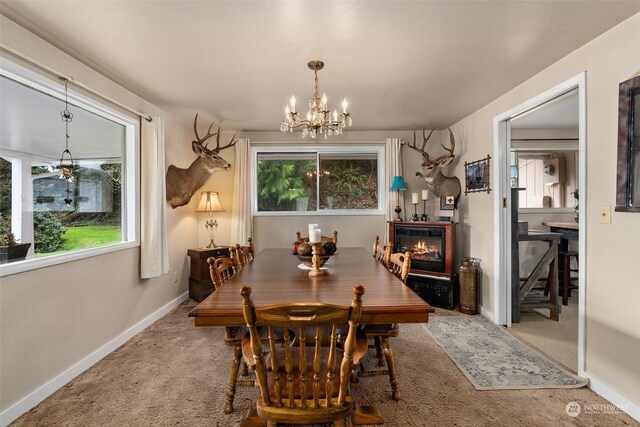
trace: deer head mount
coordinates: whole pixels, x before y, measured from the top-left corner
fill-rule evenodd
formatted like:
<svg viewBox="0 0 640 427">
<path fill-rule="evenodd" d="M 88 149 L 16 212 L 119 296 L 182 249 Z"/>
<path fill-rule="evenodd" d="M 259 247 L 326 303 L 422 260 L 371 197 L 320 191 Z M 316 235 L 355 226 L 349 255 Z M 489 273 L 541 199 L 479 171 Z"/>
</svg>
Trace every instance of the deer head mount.
<svg viewBox="0 0 640 427">
<path fill-rule="evenodd" d="M 421 153 L 423 157 L 423 162 L 420 171 L 416 172 L 416 176 L 422 176 L 426 182 L 428 189 L 438 197 L 454 196 L 455 201 L 454 205 L 456 208 L 461 192 L 461 187 L 460 180 L 456 177 L 450 177 L 443 175 L 441 169 L 445 166 L 449 165 L 454 159 L 455 139 L 451 130 L 449 128 L 451 147 L 448 148 L 441 144 L 448 153 L 431 160 L 426 150 L 427 144 L 434 130 L 431 130 L 428 136 L 425 136 L 425 131 L 423 128 L 423 140 L 421 148 L 417 148 L 415 131 L 414 134 L 413 144 L 409 143 L 409 147 Z"/>
<path fill-rule="evenodd" d="M 209 127 L 206 135 L 201 138 L 198 133 L 197 128 L 197 122 L 198 114 L 196 114 L 194 121 L 194 131 L 196 140 L 192 142 L 192 149 L 198 156 L 187 169 L 179 168 L 173 165 L 169 166 L 166 177 L 166 198 L 170 205 L 174 208 L 187 204 L 190 200 L 192 196 L 208 179 L 211 174 L 216 170 L 226 170 L 232 166 L 218 154 L 219 152 L 234 145 L 237 141 L 235 134 L 227 145 L 220 146 L 220 128 L 212 134 L 211 129 L 215 123 L 212 123 Z M 216 135 L 216 147 L 209 150 L 205 141 Z"/>
</svg>

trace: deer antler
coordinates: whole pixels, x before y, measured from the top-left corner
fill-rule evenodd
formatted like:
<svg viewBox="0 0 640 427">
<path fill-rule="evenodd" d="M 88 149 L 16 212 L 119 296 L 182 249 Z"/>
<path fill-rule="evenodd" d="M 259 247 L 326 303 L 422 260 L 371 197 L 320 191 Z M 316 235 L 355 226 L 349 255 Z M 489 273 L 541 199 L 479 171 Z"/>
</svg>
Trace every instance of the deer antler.
<svg viewBox="0 0 640 427">
<path fill-rule="evenodd" d="M 201 145 L 208 139 L 213 136 L 217 134 L 219 135 L 219 128 L 217 133 L 211 133 L 211 129 L 215 122 L 211 123 L 211 124 L 208 129 L 207 134 L 202 138 L 199 137 L 197 129 L 197 122 L 198 114 L 196 114 L 194 121 L 194 131 L 196 138 L 196 142 L 200 144 Z"/>
<path fill-rule="evenodd" d="M 455 139 L 452 132 L 449 127 L 451 146 L 452 147 L 448 148 L 442 144 L 440 145 L 449 153 L 440 156 L 433 161 L 434 164 L 439 165 L 447 165 L 451 163 L 455 157 L 454 151 L 455 149 Z"/>
<path fill-rule="evenodd" d="M 416 135 L 414 131 L 414 135 L 413 144 L 412 146 L 410 142 L 407 146 L 421 153 L 425 162 L 429 162 L 430 161 L 428 153 L 426 152 L 425 148 L 433 132 L 433 130 L 431 130 L 429 135 L 425 138 L 425 129 L 423 129 L 423 141 L 422 146 L 421 148 L 417 148 L 416 141 Z"/>
<path fill-rule="evenodd" d="M 449 129 L 451 145 L 451 149 L 449 149 L 442 144 L 441 144 L 444 149 L 450 153 L 450 155 L 454 155 L 455 143 L 455 139 L 453 134 L 450 128 Z"/>
<path fill-rule="evenodd" d="M 235 134 L 227 145 L 220 147 L 220 128 L 218 128 L 216 140 L 216 148 L 212 150 L 212 151 L 216 153 L 220 151 L 230 147 L 236 143 L 237 141 L 236 136 Z"/>
</svg>

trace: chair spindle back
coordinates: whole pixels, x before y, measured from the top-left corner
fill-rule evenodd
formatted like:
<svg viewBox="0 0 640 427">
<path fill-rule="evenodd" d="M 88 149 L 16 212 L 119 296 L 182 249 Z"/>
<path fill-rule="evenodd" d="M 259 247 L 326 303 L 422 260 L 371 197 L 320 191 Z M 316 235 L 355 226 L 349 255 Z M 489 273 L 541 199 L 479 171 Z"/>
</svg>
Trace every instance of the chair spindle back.
<svg viewBox="0 0 640 427">
<path fill-rule="evenodd" d="M 251 297 L 251 288 L 246 286 L 241 289 L 244 316 L 249 330 L 257 380 L 261 393 L 261 398 L 258 402 L 258 414 L 268 420 L 273 412 L 278 412 L 277 417 L 288 416 L 301 423 L 337 420 L 347 415 L 354 408 L 348 390 L 356 344 L 356 333 L 362 310 L 362 296 L 366 290 L 359 284 L 354 289 L 354 297 L 349 308 L 318 303 L 295 303 L 256 308 Z M 268 330 L 270 353 L 270 371 L 268 373 L 257 326 L 266 326 Z M 348 331 L 342 351 L 337 346 L 339 328 L 348 323 Z M 307 338 L 310 329 L 314 331 L 314 347 L 308 347 Z M 285 340 L 276 342 L 276 335 L 280 329 Z M 336 365 L 341 357 L 341 361 L 336 375 Z M 295 340 L 289 330 L 295 331 Z M 279 422 L 284 422 L 284 418 L 278 418 Z M 329 331 L 330 337 L 323 336 Z M 268 408 L 280 408 L 272 411 Z M 284 413 L 282 408 L 289 408 Z"/>
<path fill-rule="evenodd" d="M 389 260 L 389 268 L 392 273 L 397 277 L 405 284 L 410 271 L 411 265 L 411 253 L 408 251 L 403 254 L 399 253 L 391 254 Z"/>
</svg>

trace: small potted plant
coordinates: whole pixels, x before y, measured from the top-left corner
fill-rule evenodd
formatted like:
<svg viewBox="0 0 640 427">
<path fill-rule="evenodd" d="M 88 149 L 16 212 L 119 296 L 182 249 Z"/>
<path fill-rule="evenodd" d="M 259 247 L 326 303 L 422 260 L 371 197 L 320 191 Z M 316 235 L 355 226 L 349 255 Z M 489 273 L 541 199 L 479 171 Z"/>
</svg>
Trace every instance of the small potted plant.
<svg viewBox="0 0 640 427">
<path fill-rule="evenodd" d="M 25 259 L 31 244 L 32 243 L 18 243 L 14 235 L 10 230 L 7 230 L 0 234 L 0 264 Z"/>
</svg>

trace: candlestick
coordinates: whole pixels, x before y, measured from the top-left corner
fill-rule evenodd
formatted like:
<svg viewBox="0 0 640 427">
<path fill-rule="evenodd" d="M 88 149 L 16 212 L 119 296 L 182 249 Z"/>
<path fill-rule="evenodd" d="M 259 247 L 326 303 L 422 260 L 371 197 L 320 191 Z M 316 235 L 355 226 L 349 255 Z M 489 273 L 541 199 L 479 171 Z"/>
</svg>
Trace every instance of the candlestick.
<svg viewBox="0 0 640 427">
<path fill-rule="evenodd" d="M 420 220 L 423 222 L 429 222 L 430 220 L 429 216 L 426 213 L 426 199 L 423 198 L 423 213 Z M 423 197 L 424 195 L 424 191 L 426 191 L 427 190 L 423 190 Z"/>
<path fill-rule="evenodd" d="M 320 250 L 321 242 L 311 242 L 312 250 L 312 269 L 309 273 L 309 277 L 315 277 L 322 276 L 327 274 L 326 270 L 320 270 Z M 318 231 L 320 230 L 315 230 Z"/>
<path fill-rule="evenodd" d="M 308 234 L 310 237 L 312 230 L 318 229 L 318 224 L 308 224 Z"/>
<path fill-rule="evenodd" d="M 321 240 L 321 230 L 319 229 L 312 229 L 314 230 L 310 230 L 309 239 L 309 243 L 313 244 L 315 243 L 319 243 Z"/>
<path fill-rule="evenodd" d="M 417 212 L 417 202 L 416 202 L 412 204 L 414 204 L 414 213 L 412 216 L 411 220 L 412 222 L 416 222 L 420 220 L 419 219 Z M 416 197 L 417 199 L 418 194 L 419 193 L 413 193 Z"/>
</svg>

